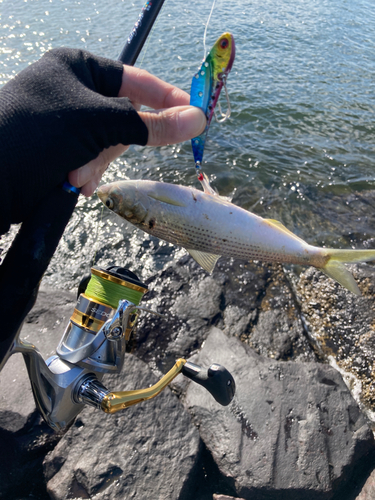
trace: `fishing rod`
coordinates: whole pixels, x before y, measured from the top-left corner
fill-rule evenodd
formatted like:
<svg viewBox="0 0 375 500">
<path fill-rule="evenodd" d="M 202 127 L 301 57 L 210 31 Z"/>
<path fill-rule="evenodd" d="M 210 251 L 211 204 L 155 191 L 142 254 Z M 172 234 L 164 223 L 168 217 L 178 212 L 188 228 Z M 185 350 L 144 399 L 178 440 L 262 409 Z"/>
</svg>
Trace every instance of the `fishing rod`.
<svg viewBox="0 0 375 500">
<path fill-rule="evenodd" d="M 118 58 L 123 64 L 134 65 L 143 46 L 161 9 L 165 0 L 147 0 L 140 13 L 138 19 L 133 28 Z"/>
<path fill-rule="evenodd" d="M 50 192 L 23 223 L 0 267 L 0 313 L 3 319 L 0 337 L 0 371 L 8 358 L 14 339 L 35 302 L 40 282 L 48 266 L 78 201 L 79 190 L 66 182 L 63 187 L 57 187 Z M 123 64 L 134 65 L 165 0 L 147 0 L 143 7 L 119 57 Z"/>
<path fill-rule="evenodd" d="M 78 293 L 77 303 L 54 355 L 45 361 L 36 346 L 19 338 L 24 319 L 35 303 L 40 282 L 75 207 L 80 191 L 66 182 L 62 187 L 55 188 L 34 211 L 22 225 L 0 268 L 0 302 L 2 310 L 3 339 L 0 343 L 0 371 L 11 354 L 23 353 L 36 404 L 46 422 L 55 430 L 66 427 L 81 411 L 87 404 L 108 413 L 113 413 L 156 396 L 180 373 L 201 385 L 222 405 L 228 405 L 236 392 L 233 376 L 222 366 L 214 363 L 207 370 L 184 359 L 178 359 L 173 367 L 154 386 L 132 391 L 110 391 L 101 383 L 104 373 L 118 373 L 123 366 L 126 346 L 134 328 L 140 311 L 160 315 L 139 305 L 147 287 L 129 269 L 113 266 L 106 269 L 92 268 L 90 278 L 82 280 Z M 119 58 L 122 63 L 134 64 L 145 42 L 164 0 L 152 0 L 145 4 Z"/>
</svg>

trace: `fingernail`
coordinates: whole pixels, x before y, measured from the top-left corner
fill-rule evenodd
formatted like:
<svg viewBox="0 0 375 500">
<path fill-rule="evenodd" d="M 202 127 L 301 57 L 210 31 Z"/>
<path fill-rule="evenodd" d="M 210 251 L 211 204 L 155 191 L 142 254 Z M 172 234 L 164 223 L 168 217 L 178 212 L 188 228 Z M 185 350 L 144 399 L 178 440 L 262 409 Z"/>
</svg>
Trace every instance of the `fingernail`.
<svg viewBox="0 0 375 500">
<path fill-rule="evenodd" d="M 196 136 L 203 132 L 203 131 L 206 126 L 206 118 L 202 110 L 196 107 L 192 106 L 184 110 L 179 113 L 179 126 L 181 134 L 186 135 L 189 139 Z"/>
</svg>

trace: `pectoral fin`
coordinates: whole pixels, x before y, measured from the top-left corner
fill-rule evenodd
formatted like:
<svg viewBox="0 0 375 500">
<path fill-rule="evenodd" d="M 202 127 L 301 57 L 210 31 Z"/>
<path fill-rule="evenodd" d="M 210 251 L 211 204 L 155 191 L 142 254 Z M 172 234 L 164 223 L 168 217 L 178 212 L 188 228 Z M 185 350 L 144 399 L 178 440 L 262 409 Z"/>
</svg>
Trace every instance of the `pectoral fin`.
<svg viewBox="0 0 375 500">
<path fill-rule="evenodd" d="M 188 252 L 199 265 L 208 272 L 211 273 L 213 272 L 215 266 L 217 261 L 220 257 L 220 255 L 211 254 L 204 252 L 193 250 L 187 249 Z"/>
<path fill-rule="evenodd" d="M 219 193 L 216 188 L 212 188 L 212 187 L 206 174 L 202 172 L 203 178 L 204 179 L 200 181 L 203 188 L 205 194 L 207 194 L 215 196 L 220 199 L 229 202 L 231 202 L 231 197 L 220 196 Z"/>
<path fill-rule="evenodd" d="M 218 192 L 214 189 L 211 186 L 208 177 L 205 173 L 202 173 L 203 179 L 204 180 L 200 180 L 202 186 L 205 194 L 209 194 L 215 196 L 219 195 L 218 194 Z"/>
<path fill-rule="evenodd" d="M 161 202 L 171 205 L 185 207 L 186 205 L 181 200 L 175 199 L 172 198 L 163 193 L 164 194 L 156 193 L 151 193 L 151 192 L 147 194 L 149 197 Z"/>
</svg>

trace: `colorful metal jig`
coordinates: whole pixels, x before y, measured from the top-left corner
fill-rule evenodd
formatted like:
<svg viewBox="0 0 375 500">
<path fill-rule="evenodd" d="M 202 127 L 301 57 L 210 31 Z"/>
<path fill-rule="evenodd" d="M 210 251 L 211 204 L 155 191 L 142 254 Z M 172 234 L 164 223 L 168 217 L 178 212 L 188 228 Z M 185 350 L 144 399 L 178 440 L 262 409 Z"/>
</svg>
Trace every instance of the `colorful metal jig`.
<svg viewBox="0 0 375 500">
<path fill-rule="evenodd" d="M 204 147 L 209 128 L 222 87 L 224 86 L 228 105 L 226 114 L 221 113 L 221 108 L 219 103 L 219 109 L 222 116 L 220 120 L 215 116 L 218 121 L 225 121 L 230 115 L 230 107 L 228 93 L 226 87 L 226 79 L 232 67 L 235 56 L 235 44 L 233 36 L 229 33 L 225 33 L 220 36 L 203 62 L 199 70 L 194 76 L 192 82 L 190 104 L 202 108 L 206 115 L 207 119 L 207 126 L 202 134 L 192 139 L 192 146 L 196 168 L 199 176 L 199 172 L 202 162 Z"/>
</svg>

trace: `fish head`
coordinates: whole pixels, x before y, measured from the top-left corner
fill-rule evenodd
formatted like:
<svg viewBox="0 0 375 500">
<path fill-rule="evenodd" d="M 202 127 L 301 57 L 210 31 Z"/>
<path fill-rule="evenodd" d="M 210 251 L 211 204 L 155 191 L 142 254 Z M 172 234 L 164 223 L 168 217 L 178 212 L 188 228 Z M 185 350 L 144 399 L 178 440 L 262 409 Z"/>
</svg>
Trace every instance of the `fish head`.
<svg viewBox="0 0 375 500">
<path fill-rule="evenodd" d="M 235 45 L 234 38 L 232 34 L 228 32 L 224 33 L 218 38 L 210 52 L 211 57 L 215 67 L 215 72 L 222 75 L 227 75 L 231 69 L 234 61 L 235 55 Z"/>
<path fill-rule="evenodd" d="M 106 207 L 121 217 L 135 224 L 141 224 L 147 215 L 148 209 L 147 199 L 138 188 L 138 181 L 119 181 L 104 185 L 99 187 L 97 193 L 100 199 Z"/>
</svg>

